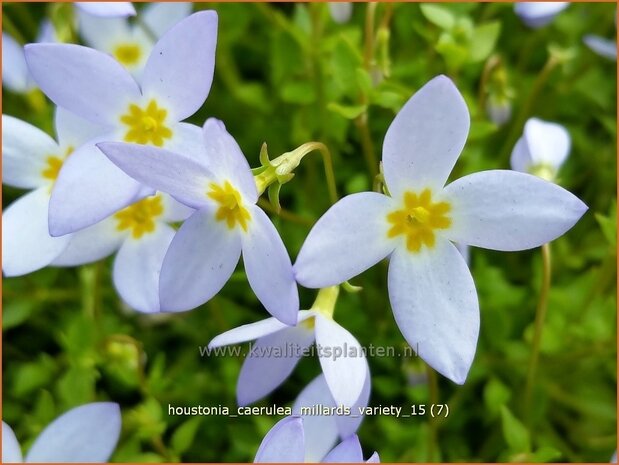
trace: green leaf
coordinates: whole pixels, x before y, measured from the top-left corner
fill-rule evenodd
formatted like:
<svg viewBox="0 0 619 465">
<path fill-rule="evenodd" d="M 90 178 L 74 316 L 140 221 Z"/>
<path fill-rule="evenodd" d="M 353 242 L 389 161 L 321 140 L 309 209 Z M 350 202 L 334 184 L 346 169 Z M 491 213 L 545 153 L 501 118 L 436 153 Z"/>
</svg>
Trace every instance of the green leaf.
<svg viewBox="0 0 619 465">
<path fill-rule="evenodd" d="M 479 140 L 483 139 L 497 131 L 498 128 L 497 125 L 489 121 L 474 121 L 471 123 L 471 127 L 469 135 L 469 140 Z"/>
<path fill-rule="evenodd" d="M 310 82 L 304 81 L 292 81 L 294 82 L 289 82 L 284 85 L 281 90 L 281 96 L 283 101 L 289 103 L 303 105 L 307 105 L 313 103 L 316 97 L 314 87 Z"/>
<path fill-rule="evenodd" d="M 536 463 L 556 462 L 562 455 L 560 451 L 552 447 L 548 446 L 542 446 L 532 454 L 529 457 L 528 461 Z"/>
<path fill-rule="evenodd" d="M 335 102 L 332 102 L 327 105 L 328 109 L 342 116 L 347 119 L 355 119 L 360 115 L 367 109 L 367 105 L 347 105 L 339 104 Z"/>
<path fill-rule="evenodd" d="M 511 413 L 507 407 L 501 406 L 501 412 L 502 426 L 504 439 L 512 451 L 518 453 L 525 452 L 529 452 L 531 447 L 529 433 L 525 426 Z"/>
<path fill-rule="evenodd" d="M 181 454 L 189 448 L 193 442 L 195 435 L 202 420 L 203 417 L 197 416 L 185 422 L 179 427 L 175 431 L 171 439 L 171 443 L 173 450 L 179 454 Z"/>
<path fill-rule="evenodd" d="M 421 4 L 420 7 L 422 13 L 427 20 L 439 27 L 445 30 L 451 29 L 455 24 L 456 19 L 452 12 L 442 5 L 432 4 Z"/>
<path fill-rule="evenodd" d="M 18 326 L 28 319 L 35 307 L 35 302 L 26 300 L 19 300 L 5 303 L 2 314 L 2 330 L 4 331 Z"/>
<path fill-rule="evenodd" d="M 501 30 L 501 23 L 498 21 L 492 21 L 475 28 L 471 39 L 469 51 L 470 51 L 470 59 L 472 63 L 483 61 L 492 53 L 494 49 Z"/>
<path fill-rule="evenodd" d="M 616 247 L 617 243 L 617 226 L 616 211 L 613 206 L 612 212 L 610 216 L 605 216 L 599 213 L 595 213 L 595 217 L 599 225 L 604 236 L 611 246 Z"/>
</svg>

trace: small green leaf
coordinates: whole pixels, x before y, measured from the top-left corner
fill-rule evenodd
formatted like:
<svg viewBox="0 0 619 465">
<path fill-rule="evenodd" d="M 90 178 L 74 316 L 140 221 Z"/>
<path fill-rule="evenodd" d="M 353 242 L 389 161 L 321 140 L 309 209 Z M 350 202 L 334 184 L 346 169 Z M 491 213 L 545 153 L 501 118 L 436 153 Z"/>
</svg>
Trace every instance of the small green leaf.
<svg viewBox="0 0 619 465">
<path fill-rule="evenodd" d="M 171 444 L 173 449 L 176 453 L 181 454 L 187 450 L 192 444 L 198 428 L 202 420 L 203 417 L 197 416 L 185 422 L 179 427 L 175 431 L 171 439 Z"/>
<path fill-rule="evenodd" d="M 355 119 L 360 115 L 367 109 L 367 105 L 347 105 L 339 104 L 335 102 L 330 102 L 327 107 L 329 110 L 334 112 L 342 116 L 347 119 Z"/>
<path fill-rule="evenodd" d="M 501 412 L 502 426 L 504 439 L 512 451 L 516 453 L 529 452 L 531 447 L 529 434 L 525 426 L 511 413 L 507 407 L 501 406 Z"/>
<path fill-rule="evenodd" d="M 427 20 L 439 27 L 445 30 L 451 29 L 455 24 L 455 17 L 452 12 L 445 7 L 441 5 L 433 4 L 421 4 L 420 7 L 422 13 Z"/>
<path fill-rule="evenodd" d="M 539 463 L 556 462 L 562 455 L 560 451 L 552 447 L 548 446 L 542 446 L 532 454 L 531 454 L 527 460 L 535 463 Z"/>
<path fill-rule="evenodd" d="M 494 49 L 501 30 L 501 25 L 499 21 L 492 21 L 475 28 L 471 39 L 470 48 L 470 58 L 471 62 L 476 63 L 487 59 Z"/>
<path fill-rule="evenodd" d="M 284 85 L 281 90 L 281 97 L 284 102 L 295 104 L 306 105 L 313 103 L 315 100 L 316 96 L 314 88 L 310 82 L 304 81 L 292 81 L 294 82 L 289 82 Z"/>
</svg>

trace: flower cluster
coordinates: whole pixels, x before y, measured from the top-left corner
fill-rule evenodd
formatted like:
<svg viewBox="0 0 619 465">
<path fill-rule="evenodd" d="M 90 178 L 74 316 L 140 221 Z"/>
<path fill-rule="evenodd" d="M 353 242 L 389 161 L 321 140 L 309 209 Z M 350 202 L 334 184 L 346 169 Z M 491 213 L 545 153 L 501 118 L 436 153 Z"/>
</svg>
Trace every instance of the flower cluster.
<svg viewBox="0 0 619 465">
<path fill-rule="evenodd" d="M 256 462 L 312 460 L 362 462 L 363 456 L 356 432 L 362 419 L 304 417 L 302 407 L 316 404 L 353 407 L 366 406 L 370 395 L 370 370 L 359 341 L 333 318 L 340 286 L 384 259 L 389 259 L 388 294 L 397 325 L 406 340 L 430 366 L 457 384 L 464 384 L 474 358 L 480 326 L 479 304 L 471 270 L 455 244 L 504 251 L 526 250 L 546 244 L 568 231 L 588 209 L 581 200 L 553 182 L 570 149 L 569 134 L 560 125 L 529 119 L 511 157 L 513 170 L 482 171 L 446 182 L 467 141 L 470 123 L 469 108 L 454 83 L 444 75 L 431 79 L 404 104 L 386 132 L 382 151 L 383 190 L 352 194 L 336 202 L 315 224 L 293 264 L 275 225 L 257 202 L 269 184 L 288 182 L 299 159 L 278 159 L 277 166 L 292 167 L 271 176 L 254 176 L 243 152 L 222 121 L 208 117 L 201 128 L 183 121 L 199 110 L 209 94 L 213 79 L 218 20 L 214 10 L 190 14 L 191 4 L 159 4 L 144 9 L 141 23 L 129 24 L 125 17 L 136 14 L 131 4 L 116 3 L 113 12 L 93 3 L 83 3 L 77 17 L 85 43 L 94 48 L 58 42 L 49 35 L 22 50 L 6 38 L 3 52 L 18 65 L 4 78 L 7 86 L 24 92 L 37 86 L 56 104 L 56 139 L 24 121 L 3 114 L 4 183 L 31 191 L 9 206 L 3 214 L 3 271 L 6 276 L 20 276 L 48 266 L 73 266 L 96 261 L 115 253 L 112 282 L 126 305 L 142 313 L 189 311 L 218 295 L 242 259 L 249 286 L 272 317 L 228 331 L 212 339 L 211 348 L 257 340 L 238 377 L 237 399 L 240 406 L 256 402 L 277 388 L 292 372 L 306 348 L 315 343 L 328 348 L 346 344 L 360 355 L 345 358 L 319 357 L 322 373 L 301 393 L 294 406 L 295 416 L 280 420 L 266 436 L 256 456 Z M 108 459 L 117 439 L 120 423 L 117 406 L 95 404 L 71 411 L 48 427 L 31 448 L 26 461 L 91 461 Z M 515 10 L 532 27 L 547 23 L 564 5 L 528 7 L 520 3 Z M 22 454 L 10 428 L 3 424 L 4 460 L 19 461 Z M 298 284 L 320 291 L 311 309 L 300 310 Z M 283 357 L 264 357 L 264 349 L 300 349 Z M 343 13 L 332 5 L 335 20 L 346 21 L 351 5 Z M 91 440 L 95 433 L 107 440 Z M 376 452 L 367 462 L 378 462 Z M 91 421 L 99 417 L 96 431 Z"/>
</svg>

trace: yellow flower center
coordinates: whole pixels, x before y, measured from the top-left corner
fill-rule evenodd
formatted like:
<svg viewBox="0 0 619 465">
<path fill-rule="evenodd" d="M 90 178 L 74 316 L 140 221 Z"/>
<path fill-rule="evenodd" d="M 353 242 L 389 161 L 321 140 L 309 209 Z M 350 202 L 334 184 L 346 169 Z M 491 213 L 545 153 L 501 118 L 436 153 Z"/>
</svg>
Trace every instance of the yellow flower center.
<svg viewBox="0 0 619 465">
<path fill-rule="evenodd" d="M 425 189 L 419 194 L 407 191 L 403 195 L 404 209 L 393 211 L 387 215 L 387 221 L 392 225 L 387 234 L 390 239 L 401 235 L 405 235 L 407 249 L 411 252 L 420 252 L 422 245 L 432 248 L 435 243 L 435 229 L 448 229 L 451 225 L 451 220 L 447 215 L 451 209 L 451 205 L 445 201 L 433 203 L 431 189 Z"/>
<path fill-rule="evenodd" d="M 144 234 L 153 232 L 155 229 L 155 219 L 163 214 L 164 209 L 161 196 L 157 196 L 146 198 L 133 204 L 114 215 L 117 221 L 117 231 L 131 230 L 132 237 L 136 239 L 141 238 Z"/>
<path fill-rule="evenodd" d="M 225 221 L 229 229 L 233 229 L 238 222 L 243 231 L 247 231 L 247 227 L 248 223 L 251 218 L 249 211 L 242 205 L 242 198 L 239 192 L 231 185 L 229 181 L 225 181 L 224 185 L 219 185 L 215 183 L 210 184 L 210 190 L 207 195 L 218 203 L 219 207 L 216 213 L 216 221 Z"/>
<path fill-rule="evenodd" d="M 172 132 L 165 122 L 167 111 L 165 108 L 160 108 L 155 100 L 151 100 L 148 105 L 144 109 L 135 104 L 130 104 L 127 113 L 120 118 L 121 122 L 125 124 L 128 128 L 124 138 L 125 142 L 134 142 L 140 144 L 151 144 L 159 147 L 163 146 L 164 140 L 172 138 Z"/>
<path fill-rule="evenodd" d="M 139 61 L 143 52 L 138 44 L 125 43 L 127 44 L 120 44 L 115 47 L 113 52 L 113 56 L 123 65 L 128 66 L 136 65 Z"/>
<path fill-rule="evenodd" d="M 50 181 L 55 182 L 59 174 L 59 172 L 63 164 L 66 159 L 73 151 L 73 147 L 69 146 L 65 152 L 64 156 L 51 155 L 46 158 L 46 165 L 42 172 L 42 176 L 46 179 Z"/>
</svg>

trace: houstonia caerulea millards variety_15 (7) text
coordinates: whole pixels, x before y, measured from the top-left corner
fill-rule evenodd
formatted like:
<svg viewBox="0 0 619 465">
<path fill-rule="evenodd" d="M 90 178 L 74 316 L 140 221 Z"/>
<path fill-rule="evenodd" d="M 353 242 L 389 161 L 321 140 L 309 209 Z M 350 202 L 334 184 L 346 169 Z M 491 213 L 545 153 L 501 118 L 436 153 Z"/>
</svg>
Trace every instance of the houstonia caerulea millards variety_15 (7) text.
<svg viewBox="0 0 619 465">
<path fill-rule="evenodd" d="M 466 176 L 444 186 L 465 144 L 470 124 L 470 116 L 464 100 L 452 81 L 442 75 L 430 81 L 409 100 L 395 117 L 386 134 L 383 146 L 384 181 L 388 195 L 370 192 L 352 194 L 342 199 L 328 210 L 309 233 L 294 266 L 296 280 L 305 287 L 322 288 L 347 281 L 383 259 L 389 256 L 388 291 L 396 322 L 407 341 L 429 365 L 458 384 L 464 383 L 474 357 L 479 331 L 479 307 L 474 282 L 466 263 L 452 242 L 502 251 L 514 251 L 534 248 L 561 236 L 574 225 L 587 209 L 583 202 L 561 187 L 531 175 L 508 170 L 488 170 Z"/>
<path fill-rule="evenodd" d="M 73 408 L 56 419 L 41 432 L 29 449 L 24 459 L 19 442 L 10 426 L 2 421 L 2 463 L 27 463 L 78 462 L 101 463 L 108 461 L 116 446 L 121 432 L 121 415 L 119 405 L 111 402 L 96 402 Z"/>
<path fill-rule="evenodd" d="M 52 192 L 49 210 L 50 235 L 58 236 L 73 232 L 96 223 L 123 208 L 152 193 L 112 164 L 97 148 L 95 143 L 105 141 L 125 141 L 173 149 L 182 153 L 199 154 L 203 149 L 200 127 L 180 122 L 190 116 L 200 108 L 209 93 L 213 77 L 217 31 L 217 14 L 213 11 L 200 11 L 186 18 L 167 31 L 154 46 L 142 72 L 139 84 L 123 66 L 107 54 L 90 48 L 71 44 L 30 44 L 25 47 L 26 60 L 33 78 L 45 94 L 56 104 L 102 127 L 100 135 L 75 151 L 62 166 Z"/>
<path fill-rule="evenodd" d="M 144 185 L 170 194 L 177 200 L 196 210 L 179 229 L 171 243 L 162 265 L 160 280 L 160 302 L 163 311 L 181 311 L 193 309 L 216 295 L 233 273 L 242 252 L 246 275 L 254 292 L 269 313 L 285 324 L 296 325 L 299 306 L 299 296 L 288 253 L 275 227 L 268 217 L 256 204 L 258 197 L 257 186 L 247 161 L 240 148 L 221 121 L 211 118 L 206 121 L 203 129 L 204 145 L 197 153 L 176 152 L 156 147 L 118 142 L 108 142 L 97 144 L 102 152 L 121 169 Z"/>
<path fill-rule="evenodd" d="M 333 313 L 339 287 L 335 286 L 321 290 L 312 309 L 299 311 L 297 325 L 293 327 L 287 326 L 274 318 L 264 320 L 236 328 L 219 335 L 209 343 L 210 348 L 257 340 L 243 364 L 237 384 L 237 400 L 240 405 L 246 405 L 262 398 L 279 386 L 290 374 L 302 356 L 306 355 L 310 346 L 315 342 L 320 363 L 332 396 L 338 405 L 353 407 L 358 401 L 364 390 L 364 386 L 369 383 L 369 369 L 363 349 L 353 335 L 333 320 Z"/>
<path fill-rule="evenodd" d="M 281 420 L 273 426 L 264 438 L 254 459 L 254 463 L 304 463 L 308 454 L 304 428 L 304 419 L 296 416 L 290 416 Z M 364 463 L 362 449 L 357 435 L 353 434 L 345 439 L 328 453 L 320 462 L 324 463 Z M 379 463 L 380 459 L 378 453 L 374 452 L 365 463 Z"/>
</svg>

